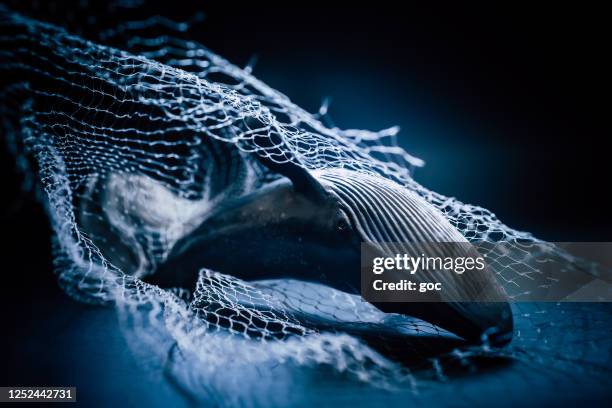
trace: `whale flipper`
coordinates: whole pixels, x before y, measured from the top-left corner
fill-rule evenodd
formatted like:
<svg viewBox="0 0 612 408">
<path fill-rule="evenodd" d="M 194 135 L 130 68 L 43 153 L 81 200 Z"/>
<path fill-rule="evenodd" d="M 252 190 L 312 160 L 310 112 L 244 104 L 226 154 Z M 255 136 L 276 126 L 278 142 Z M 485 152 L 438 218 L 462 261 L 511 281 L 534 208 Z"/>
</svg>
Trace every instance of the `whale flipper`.
<svg viewBox="0 0 612 408">
<path fill-rule="evenodd" d="M 296 192 L 299 192 L 315 202 L 323 202 L 330 199 L 330 195 L 319 181 L 303 166 L 296 163 L 297 159 L 293 156 L 289 157 L 286 148 L 281 149 L 280 147 L 283 143 L 276 134 L 269 137 L 256 139 L 257 141 L 262 140 L 256 144 L 264 149 L 256 155 L 259 162 L 272 172 L 277 173 L 286 177 L 291 181 Z"/>
</svg>

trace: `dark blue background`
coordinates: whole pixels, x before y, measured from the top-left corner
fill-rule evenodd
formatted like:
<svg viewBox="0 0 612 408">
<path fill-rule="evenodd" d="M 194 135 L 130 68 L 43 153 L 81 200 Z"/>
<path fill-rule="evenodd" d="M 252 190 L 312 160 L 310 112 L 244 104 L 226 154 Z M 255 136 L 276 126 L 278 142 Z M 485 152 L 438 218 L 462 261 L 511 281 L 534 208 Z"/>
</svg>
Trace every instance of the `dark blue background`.
<svg viewBox="0 0 612 408">
<path fill-rule="evenodd" d="M 400 144 L 410 152 L 426 160 L 428 166 L 416 172 L 416 179 L 430 189 L 493 210 L 506 224 L 556 241 L 609 240 L 612 217 L 607 214 L 609 205 L 605 197 L 610 172 L 604 140 L 609 133 L 604 103 L 603 28 L 595 10 L 504 6 L 394 6 L 385 3 L 337 8 L 305 4 L 270 10 L 257 5 L 228 14 L 226 10 L 211 10 L 197 37 L 215 51 L 241 66 L 256 54 L 255 75 L 292 98 L 297 104 L 315 112 L 325 96 L 332 100 L 330 115 L 337 126 L 379 129 L 400 124 Z"/>
</svg>

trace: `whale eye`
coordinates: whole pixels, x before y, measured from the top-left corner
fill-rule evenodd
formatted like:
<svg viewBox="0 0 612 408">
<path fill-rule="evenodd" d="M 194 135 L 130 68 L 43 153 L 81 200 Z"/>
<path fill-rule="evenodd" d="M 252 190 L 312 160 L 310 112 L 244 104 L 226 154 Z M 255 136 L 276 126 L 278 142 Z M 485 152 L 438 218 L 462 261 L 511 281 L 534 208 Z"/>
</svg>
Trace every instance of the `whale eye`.
<svg viewBox="0 0 612 408">
<path fill-rule="evenodd" d="M 347 231 L 350 229 L 350 223 L 348 217 L 344 211 L 340 210 L 336 221 L 336 228 L 337 230 L 342 232 Z"/>
</svg>

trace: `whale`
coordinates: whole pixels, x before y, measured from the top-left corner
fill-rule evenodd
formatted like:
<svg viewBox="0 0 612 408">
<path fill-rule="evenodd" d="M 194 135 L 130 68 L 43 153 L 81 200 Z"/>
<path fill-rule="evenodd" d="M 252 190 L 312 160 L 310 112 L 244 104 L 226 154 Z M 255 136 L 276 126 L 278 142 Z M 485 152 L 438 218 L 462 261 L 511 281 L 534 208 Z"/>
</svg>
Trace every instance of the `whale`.
<svg viewBox="0 0 612 408">
<path fill-rule="evenodd" d="M 323 283 L 344 292 L 359 293 L 360 281 L 361 245 L 365 243 L 382 244 L 389 242 L 467 242 L 461 233 L 434 207 L 416 193 L 382 176 L 344 169 L 309 170 L 298 164 L 290 162 L 280 164 L 269 160 L 261 160 L 272 170 L 284 176 L 245 196 L 234 199 L 220 205 L 205 218 L 197 228 L 176 242 L 166 259 L 147 281 L 162 287 L 193 288 L 203 267 L 249 281 L 284 278 Z M 471 290 L 482 293 L 483 285 L 494 294 L 489 301 L 472 302 L 440 300 L 436 302 L 372 302 L 380 311 L 415 317 L 431 323 L 472 343 L 486 342 L 491 345 L 504 345 L 512 339 L 513 321 L 511 309 L 492 271 L 486 268 L 475 281 L 466 276 L 447 283 L 468 298 Z M 424 280 L 432 279 L 431 275 L 412 275 Z"/>
</svg>

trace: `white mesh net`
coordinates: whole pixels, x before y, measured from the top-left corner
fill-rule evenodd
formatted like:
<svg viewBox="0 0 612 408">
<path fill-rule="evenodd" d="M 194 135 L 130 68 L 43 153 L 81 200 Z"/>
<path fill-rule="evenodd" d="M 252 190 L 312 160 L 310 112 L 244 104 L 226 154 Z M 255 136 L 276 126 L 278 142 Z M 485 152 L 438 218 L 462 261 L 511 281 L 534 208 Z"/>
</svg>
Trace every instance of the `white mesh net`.
<svg viewBox="0 0 612 408">
<path fill-rule="evenodd" d="M 25 173 L 35 174 L 47 196 L 46 204 L 55 233 L 56 269 L 62 286 L 71 295 L 83 301 L 112 303 L 118 308 L 126 334 L 137 350 L 164 366 L 164 372 L 193 397 L 230 405 L 263 398 L 267 385 L 290 381 L 289 366 L 327 367 L 376 386 L 415 389 L 432 379 L 446 379 L 449 360 L 466 367 L 474 357 L 486 355 L 557 365 L 567 370 L 575 366 L 589 373 L 598 373 L 610 364 L 610 309 L 605 305 L 515 305 L 516 338 L 508 349 L 457 348 L 455 342 L 441 349 L 420 344 L 452 337 L 431 324 L 407 317 L 384 314 L 356 297 L 316 284 L 287 280 L 247 282 L 206 269 L 204 264 L 194 292 L 162 290 L 139 279 L 153 273 L 179 238 L 187 234 L 220 202 L 246 194 L 278 177 L 259 164 L 254 155 L 266 156 L 277 162 L 292 161 L 310 170 L 341 168 L 382 176 L 418 193 L 438 209 L 469 241 L 515 241 L 523 245 L 542 244 L 531 235 L 508 228 L 489 211 L 427 190 L 411 177 L 412 168 L 424 164 L 396 145 L 396 127 L 378 132 L 332 128 L 323 125 L 320 114 L 310 114 L 252 76 L 250 68 L 240 69 L 197 43 L 175 37 L 188 26 L 160 18 L 125 24 L 100 33 L 100 42 L 121 46 L 126 51 L 88 41 L 60 29 L 1 9 L 0 68 L 3 76 L 0 103 L 4 134 Z M 530 279 L 533 262 L 568 262 L 597 274 L 597 266 L 581 262 L 551 246 L 535 260 L 531 252 L 506 254 L 494 271 L 512 296 L 520 296 L 521 279 Z M 236 374 L 257 378 L 257 385 L 234 384 Z M 571 357 L 557 351 L 562 342 L 574 344 Z M 281 140 L 272 148 L 261 140 Z M 585 339 L 571 330 L 579 324 Z M 276 393 L 273 404 L 288 396 Z"/>
</svg>

